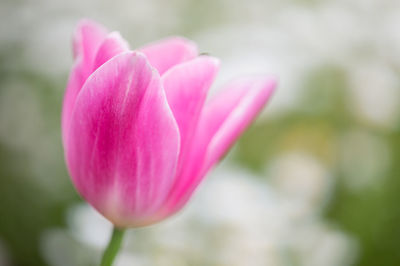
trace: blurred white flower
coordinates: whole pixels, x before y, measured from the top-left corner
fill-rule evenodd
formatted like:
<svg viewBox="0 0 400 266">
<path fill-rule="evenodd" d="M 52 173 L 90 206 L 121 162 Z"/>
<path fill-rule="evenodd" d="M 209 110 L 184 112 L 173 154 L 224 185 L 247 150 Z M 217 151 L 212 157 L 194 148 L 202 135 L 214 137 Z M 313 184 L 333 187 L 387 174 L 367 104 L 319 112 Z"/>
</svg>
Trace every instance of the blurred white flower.
<svg viewBox="0 0 400 266">
<path fill-rule="evenodd" d="M 274 159 L 269 165 L 268 175 L 272 177 L 272 182 L 274 185 L 283 196 L 283 201 L 287 200 L 291 205 L 299 207 L 303 205 L 307 214 L 316 213 L 330 198 L 330 193 L 333 187 L 332 179 L 327 168 L 322 163 L 312 156 L 304 152 L 297 151 L 292 151 Z"/>
<path fill-rule="evenodd" d="M 294 237 L 296 239 L 293 241 L 292 252 L 293 256 L 295 256 L 300 263 L 300 265 L 314 266 L 329 265 L 352 265 L 358 252 L 357 247 L 354 242 L 341 232 L 333 230 L 327 226 L 316 222 L 305 225 Z"/>
<path fill-rule="evenodd" d="M 355 65 L 349 69 L 350 83 L 350 105 L 358 116 L 363 120 L 375 126 L 391 129 L 397 128 L 397 122 L 400 117 L 400 89 L 399 91 L 400 81 L 397 74 L 387 65 L 381 62 L 367 62 L 367 63 Z"/>
<path fill-rule="evenodd" d="M 103 247 L 108 243 L 109 237 L 107 232 L 111 232 L 112 228 L 112 224 L 105 219 L 101 214 L 94 209 L 88 205 L 84 204 L 80 204 L 70 209 L 68 216 L 68 223 L 72 234 L 74 238 L 86 245 L 101 249 Z M 96 221 L 95 224 L 91 222 Z"/>
</svg>

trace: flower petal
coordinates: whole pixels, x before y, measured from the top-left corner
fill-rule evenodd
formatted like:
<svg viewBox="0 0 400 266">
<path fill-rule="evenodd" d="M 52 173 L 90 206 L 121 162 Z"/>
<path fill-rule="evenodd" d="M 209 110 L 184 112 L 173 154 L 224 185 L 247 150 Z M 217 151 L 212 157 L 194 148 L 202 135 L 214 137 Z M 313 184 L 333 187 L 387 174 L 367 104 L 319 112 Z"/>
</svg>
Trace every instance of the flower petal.
<svg viewBox="0 0 400 266">
<path fill-rule="evenodd" d="M 225 93 L 221 94 L 208 104 L 204 111 L 200 124 L 201 129 L 209 133 L 205 134 L 212 137 L 207 149 L 207 155 L 203 167 L 203 172 L 207 172 L 225 153 L 261 111 L 272 94 L 276 86 L 276 79 L 269 77 L 259 77 L 257 78 L 251 77 L 247 78 L 238 79 L 228 85 Z"/>
<path fill-rule="evenodd" d="M 138 50 L 144 53 L 147 57 L 151 65 L 157 69 L 161 75 L 173 66 L 192 59 L 198 55 L 197 47 L 195 43 L 184 38 L 180 37 L 173 37 L 154 43 L 147 45 Z"/>
<path fill-rule="evenodd" d="M 80 93 L 73 112 L 66 151 L 67 163 L 75 185 L 80 194 L 100 212 L 117 226 L 137 226 L 145 222 L 164 200 L 172 183 L 179 152 L 179 133 L 176 122 L 168 105 L 157 71 L 153 70 L 142 53 L 127 52 L 117 55 L 102 65 L 93 73 L 85 84 Z"/>
<path fill-rule="evenodd" d="M 178 65 L 172 68 L 163 75 L 162 81 L 170 107 L 176 120 L 180 131 L 181 141 L 180 154 L 178 163 L 177 176 L 186 160 L 188 151 L 191 150 L 193 138 L 200 115 L 202 109 L 206 98 L 207 93 L 217 73 L 219 65 L 219 61 L 215 58 L 207 56 L 201 56 L 195 59 Z"/>
<path fill-rule="evenodd" d="M 70 74 L 64 97 L 62 115 L 62 135 L 64 146 L 66 142 L 66 132 L 69 127 L 69 122 L 75 102 L 77 96 L 84 83 L 88 77 L 93 71 L 93 61 L 97 51 L 107 34 L 106 29 L 94 22 L 89 20 L 81 20 L 79 23 L 75 31 L 74 38 L 74 52 L 75 62 Z"/>
<path fill-rule="evenodd" d="M 121 36 L 118 32 L 112 32 L 104 39 L 98 50 L 94 60 L 93 67 L 93 71 L 110 59 L 116 55 L 120 53 L 125 52 L 129 50 L 129 46 L 128 44 Z"/>
<path fill-rule="evenodd" d="M 80 59 L 73 65 L 68 81 L 64 96 L 62 114 L 62 137 L 64 146 L 65 146 L 67 137 L 67 133 L 69 126 L 69 122 L 71 118 L 72 112 L 75 102 L 77 96 L 82 86 L 86 79 L 83 75 L 82 70 L 82 66 L 81 61 Z"/>
<path fill-rule="evenodd" d="M 227 85 L 223 92 L 216 96 L 211 101 L 207 103 L 202 112 L 200 119 L 194 138 L 194 142 L 180 176 L 178 177 L 165 208 L 164 213 L 170 215 L 177 211 L 184 205 L 209 169 L 220 159 L 261 110 L 271 95 L 276 85 L 275 79 L 262 77 L 258 78 L 247 78 L 237 79 Z"/>
<path fill-rule="evenodd" d="M 85 70 L 91 71 L 93 62 L 98 49 L 102 42 L 106 38 L 108 31 L 102 26 L 93 21 L 86 19 L 79 22 L 74 34 L 73 46 L 74 50 L 74 58 L 81 57 Z"/>
</svg>

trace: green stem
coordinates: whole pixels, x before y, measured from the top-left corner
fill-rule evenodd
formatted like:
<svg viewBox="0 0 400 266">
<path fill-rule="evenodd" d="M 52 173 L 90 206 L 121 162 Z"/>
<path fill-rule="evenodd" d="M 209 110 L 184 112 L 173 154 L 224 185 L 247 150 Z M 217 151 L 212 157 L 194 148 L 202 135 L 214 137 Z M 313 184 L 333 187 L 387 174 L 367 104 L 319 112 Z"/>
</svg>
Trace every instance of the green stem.
<svg viewBox="0 0 400 266">
<path fill-rule="evenodd" d="M 106 249 L 103 254 L 103 256 L 101 262 L 101 266 L 111 266 L 121 246 L 122 240 L 124 235 L 125 229 L 121 229 L 114 226 L 111 238 Z"/>
</svg>

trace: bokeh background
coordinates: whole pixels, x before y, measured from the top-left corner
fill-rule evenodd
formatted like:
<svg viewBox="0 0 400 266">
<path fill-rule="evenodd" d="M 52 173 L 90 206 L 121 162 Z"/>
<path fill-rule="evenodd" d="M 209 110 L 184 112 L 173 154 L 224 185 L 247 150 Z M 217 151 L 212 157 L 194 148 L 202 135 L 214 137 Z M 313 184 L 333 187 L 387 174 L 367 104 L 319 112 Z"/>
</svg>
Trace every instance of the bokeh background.
<svg viewBox="0 0 400 266">
<path fill-rule="evenodd" d="M 112 30 L 117 30 L 135 47 L 171 35 L 183 35 L 197 42 L 201 51 L 222 59 L 221 70 L 213 90 L 218 89 L 218 85 L 241 73 L 270 73 L 279 76 L 280 84 L 268 107 L 219 166 L 210 174 L 187 206 L 181 213 L 159 225 L 128 232 L 124 247 L 117 261 L 117 265 L 264 266 L 395 266 L 400 265 L 400 4 L 398 0 L 188 0 L 115 0 L 111 1 L 101 0 L 1 0 L 0 8 L 0 266 L 53 266 L 98 265 L 101 252 L 110 234 L 110 224 L 80 199 L 71 184 L 64 164 L 60 133 L 60 112 L 64 88 L 72 62 L 71 35 L 78 20 L 84 17 L 95 19 Z"/>
</svg>

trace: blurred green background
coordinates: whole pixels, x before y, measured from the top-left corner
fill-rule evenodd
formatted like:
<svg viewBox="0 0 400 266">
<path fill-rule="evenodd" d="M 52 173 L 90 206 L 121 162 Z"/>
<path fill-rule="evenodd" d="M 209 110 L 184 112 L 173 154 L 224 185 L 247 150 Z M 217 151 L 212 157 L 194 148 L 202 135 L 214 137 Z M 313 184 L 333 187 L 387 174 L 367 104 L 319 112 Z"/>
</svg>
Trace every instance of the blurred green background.
<svg viewBox="0 0 400 266">
<path fill-rule="evenodd" d="M 60 113 L 64 88 L 72 62 L 71 35 L 78 20 L 85 17 L 95 19 L 110 29 L 120 31 L 133 48 L 169 35 L 182 35 L 197 42 L 201 51 L 221 58 L 222 66 L 214 91 L 223 82 L 241 73 L 271 73 L 280 77 L 279 87 L 266 110 L 240 140 L 220 168 L 210 176 L 183 213 L 161 225 L 131 233 L 123 259 L 118 260 L 118 265 L 317 265 L 400 266 L 400 164 L 400 2 L 396 0 L 252 0 L 245 1 L 211 0 L 202 1 L 122 0 L 107 1 L 2 0 L 0 4 L 0 131 L 0 265 L 96 265 L 102 248 L 81 239 L 90 228 L 76 228 L 77 221 L 92 211 L 81 202 L 70 181 L 64 163 L 60 132 Z M 224 214 L 235 214 L 221 221 L 218 211 L 212 211 L 212 202 L 221 200 L 218 190 L 225 190 L 227 204 L 218 210 Z M 299 223 L 330 234 L 300 233 Z M 98 218 L 88 218 L 87 223 L 93 227 L 106 222 Z M 108 237 L 108 227 L 99 226 L 96 234 Z M 251 191 L 258 191 L 258 187 L 264 188 L 259 199 Z M 229 195 L 236 195 L 240 203 L 231 203 Z M 246 213 L 249 206 L 260 206 L 251 214 Z M 238 260 L 227 251 L 237 250 Z M 239 177 L 228 178 L 239 170 Z"/>
</svg>

